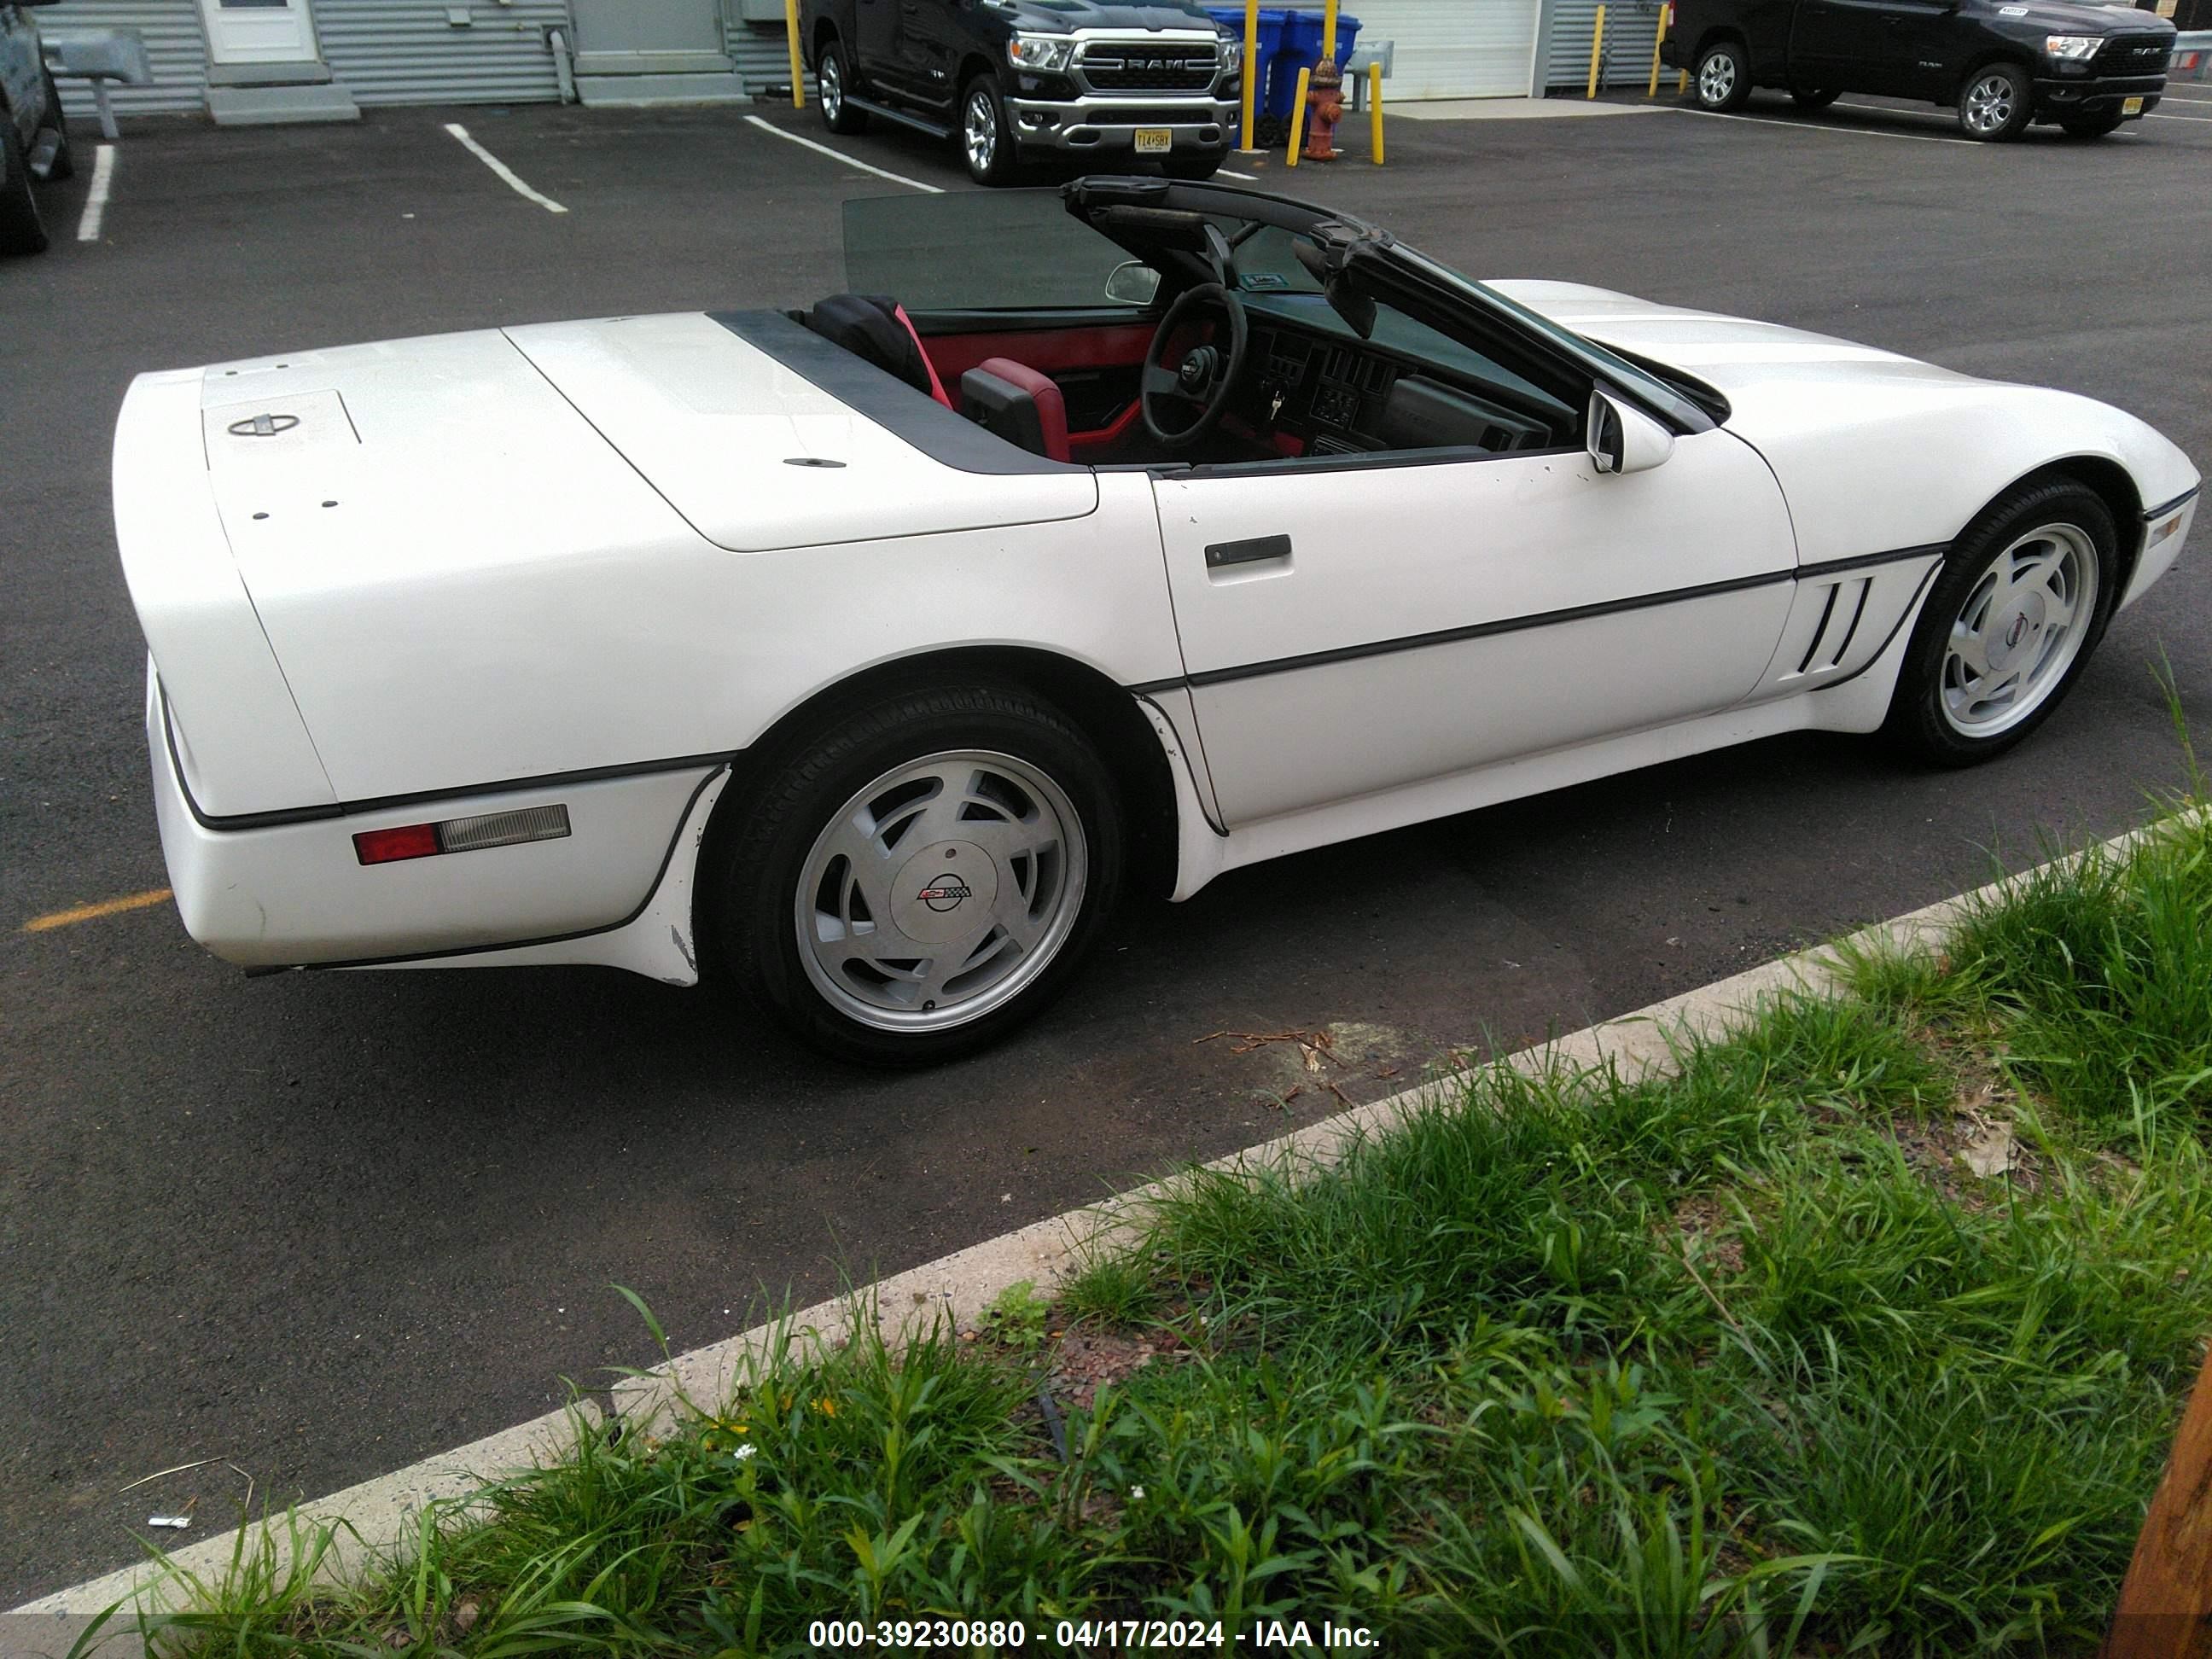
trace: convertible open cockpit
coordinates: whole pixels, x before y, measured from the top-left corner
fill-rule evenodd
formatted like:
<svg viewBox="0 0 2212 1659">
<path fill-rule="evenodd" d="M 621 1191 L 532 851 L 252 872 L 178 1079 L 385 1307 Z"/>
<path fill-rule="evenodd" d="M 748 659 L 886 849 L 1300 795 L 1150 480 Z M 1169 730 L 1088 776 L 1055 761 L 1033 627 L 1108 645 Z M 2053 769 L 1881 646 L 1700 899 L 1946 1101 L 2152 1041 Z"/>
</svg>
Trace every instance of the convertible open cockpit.
<svg viewBox="0 0 2212 1659">
<path fill-rule="evenodd" d="M 848 264 L 855 286 L 879 292 L 833 295 L 798 317 L 809 327 L 1006 440 L 1043 459 L 1078 465 L 1221 467 L 1433 452 L 1470 457 L 1582 447 L 1592 379 L 1589 343 L 1561 337 L 1558 350 L 1530 349 L 1524 315 L 1468 316 L 1467 284 L 1438 270 L 1432 291 L 1362 254 L 1393 246 L 1381 231 L 1307 207 L 1241 192 L 1187 191 L 1199 205 L 1167 205 L 1144 180 L 1083 180 L 1059 192 L 993 193 L 952 210 L 977 221 L 971 237 L 945 240 L 946 204 L 875 199 L 847 205 Z M 1726 410 L 1717 392 L 1660 382 L 1663 392 L 1700 426 Z M 988 247 L 1004 268 L 978 267 L 974 250 Z"/>
</svg>

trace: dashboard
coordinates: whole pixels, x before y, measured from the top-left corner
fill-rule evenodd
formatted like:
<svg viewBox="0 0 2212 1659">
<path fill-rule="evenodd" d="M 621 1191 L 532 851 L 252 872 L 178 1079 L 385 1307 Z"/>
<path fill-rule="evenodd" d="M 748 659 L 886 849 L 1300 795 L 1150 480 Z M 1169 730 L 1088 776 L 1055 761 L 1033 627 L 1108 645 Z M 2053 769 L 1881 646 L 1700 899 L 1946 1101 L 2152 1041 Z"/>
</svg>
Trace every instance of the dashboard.
<svg viewBox="0 0 2212 1659">
<path fill-rule="evenodd" d="M 1285 431 L 1306 440 L 1307 453 L 1321 454 L 1452 447 L 1499 453 L 1546 447 L 1553 440 L 1548 424 L 1390 355 L 1285 328 L 1261 325 L 1254 328 L 1244 413 L 1260 433 Z"/>
</svg>

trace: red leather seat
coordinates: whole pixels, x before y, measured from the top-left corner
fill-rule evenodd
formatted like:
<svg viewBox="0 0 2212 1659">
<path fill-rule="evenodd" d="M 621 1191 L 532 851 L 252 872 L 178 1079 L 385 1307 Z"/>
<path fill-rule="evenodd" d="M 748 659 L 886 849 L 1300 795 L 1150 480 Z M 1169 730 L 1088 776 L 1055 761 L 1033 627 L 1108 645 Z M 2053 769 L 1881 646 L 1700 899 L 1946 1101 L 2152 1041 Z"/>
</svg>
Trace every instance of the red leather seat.
<svg viewBox="0 0 2212 1659">
<path fill-rule="evenodd" d="M 1068 429 L 1063 393 L 1048 374 L 1012 360 L 995 356 L 986 360 L 962 377 L 962 411 L 1000 434 L 1054 461 L 1069 462 Z"/>
</svg>

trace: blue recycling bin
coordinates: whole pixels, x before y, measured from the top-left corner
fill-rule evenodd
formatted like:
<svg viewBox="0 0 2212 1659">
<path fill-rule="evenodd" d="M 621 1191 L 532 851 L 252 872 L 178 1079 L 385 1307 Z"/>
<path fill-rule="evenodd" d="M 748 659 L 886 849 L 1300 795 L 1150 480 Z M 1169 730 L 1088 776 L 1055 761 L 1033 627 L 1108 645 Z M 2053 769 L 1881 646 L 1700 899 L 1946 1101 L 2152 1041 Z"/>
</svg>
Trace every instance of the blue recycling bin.
<svg viewBox="0 0 2212 1659">
<path fill-rule="evenodd" d="M 1311 70 L 1320 61 L 1325 27 L 1325 13 L 1318 9 L 1288 11 L 1277 50 L 1271 55 L 1263 107 L 1265 114 L 1279 122 L 1287 122 L 1296 99 L 1297 76 L 1301 70 Z M 1336 60 L 1340 67 L 1352 52 L 1361 25 L 1358 18 L 1340 11 L 1337 19 Z"/>
<path fill-rule="evenodd" d="M 1255 88 L 1255 117 L 1266 116 L 1271 65 L 1281 48 L 1286 24 L 1294 15 L 1289 9 L 1271 6 L 1259 8 L 1255 60 L 1243 65 L 1243 75 Z M 1228 28 L 1240 43 L 1243 40 L 1245 12 L 1242 6 L 1206 7 L 1207 14 L 1218 24 Z M 1242 142 L 1249 146 L 1255 142 L 1248 134 Z"/>
</svg>

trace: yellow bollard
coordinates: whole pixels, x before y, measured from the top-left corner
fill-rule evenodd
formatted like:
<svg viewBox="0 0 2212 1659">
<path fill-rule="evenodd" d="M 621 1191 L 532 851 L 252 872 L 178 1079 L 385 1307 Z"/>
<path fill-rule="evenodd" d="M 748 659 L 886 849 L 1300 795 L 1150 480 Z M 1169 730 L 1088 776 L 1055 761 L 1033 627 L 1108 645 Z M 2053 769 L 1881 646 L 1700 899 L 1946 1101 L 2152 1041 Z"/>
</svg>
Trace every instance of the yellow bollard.
<svg viewBox="0 0 2212 1659">
<path fill-rule="evenodd" d="M 1286 166 L 1293 168 L 1297 167 L 1303 138 L 1303 129 L 1310 74 L 1310 69 L 1303 68 L 1299 71 L 1290 125 Z"/>
<path fill-rule="evenodd" d="M 1373 164 L 1380 166 L 1384 163 L 1384 143 L 1382 85 L 1382 66 L 1379 61 L 1373 61 L 1368 66 L 1368 89 L 1370 116 L 1370 136 Z"/>
<path fill-rule="evenodd" d="M 805 108 L 804 64 L 799 35 L 799 0 L 786 0 L 785 9 L 792 89 L 793 106 L 797 109 Z"/>
<path fill-rule="evenodd" d="M 1249 155 L 1259 154 L 1255 141 L 1256 94 L 1255 74 L 1257 60 L 1259 0 L 1246 0 L 1244 22 L 1243 65 L 1242 77 L 1242 118 L 1239 153 Z"/>
<path fill-rule="evenodd" d="M 1601 62 L 1601 50 L 1605 22 L 1606 7 L 1601 3 L 1596 9 L 1589 62 L 1586 100 L 1594 100 L 1598 88 Z"/>
<path fill-rule="evenodd" d="M 1687 88 L 1687 71 L 1685 68 L 1680 73 L 1678 77 L 1677 95 L 1686 95 Z"/>
<path fill-rule="evenodd" d="M 1324 0 L 1324 32 L 1322 55 L 1322 59 L 1334 62 L 1335 58 L 1338 11 L 1337 0 Z"/>
<path fill-rule="evenodd" d="M 1668 25 L 1672 5 L 1662 3 L 1660 9 L 1657 30 L 1653 50 L 1650 82 L 1647 91 L 1647 97 L 1656 97 L 1661 72 L 1661 49 L 1666 37 Z"/>
</svg>

